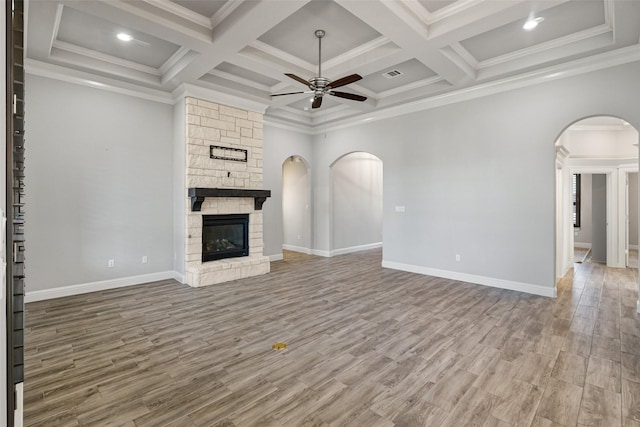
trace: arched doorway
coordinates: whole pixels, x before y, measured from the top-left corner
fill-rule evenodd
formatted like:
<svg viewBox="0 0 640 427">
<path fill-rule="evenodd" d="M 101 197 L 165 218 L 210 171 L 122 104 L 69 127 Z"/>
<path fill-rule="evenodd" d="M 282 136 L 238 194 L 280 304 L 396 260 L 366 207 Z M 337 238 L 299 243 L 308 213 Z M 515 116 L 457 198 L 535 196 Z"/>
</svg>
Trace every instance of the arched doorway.
<svg viewBox="0 0 640 427">
<path fill-rule="evenodd" d="M 568 272 L 575 262 L 580 262 L 590 256 L 593 260 L 615 268 L 628 267 L 630 249 L 637 248 L 638 230 L 638 189 L 637 182 L 638 160 L 638 131 L 622 118 L 607 116 L 597 116 L 579 120 L 566 127 L 556 141 L 556 276 L 559 280 Z"/>
<path fill-rule="evenodd" d="M 283 224 L 283 249 L 307 254 L 311 254 L 311 185 L 310 168 L 308 163 L 302 156 L 293 155 L 284 160 L 282 167 L 282 202 Z"/>
<path fill-rule="evenodd" d="M 362 152 L 352 152 L 337 159 L 331 166 L 331 255 L 336 255 L 381 247 L 382 243 L 383 209 L 383 161 L 373 154 Z"/>
</svg>

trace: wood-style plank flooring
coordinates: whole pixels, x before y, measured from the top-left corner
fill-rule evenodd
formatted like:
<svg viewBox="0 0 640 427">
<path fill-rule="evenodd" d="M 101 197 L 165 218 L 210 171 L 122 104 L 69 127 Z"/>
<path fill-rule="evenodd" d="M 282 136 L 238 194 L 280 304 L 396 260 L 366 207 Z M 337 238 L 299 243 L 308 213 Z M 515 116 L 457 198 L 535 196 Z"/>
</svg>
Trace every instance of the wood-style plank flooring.
<svg viewBox="0 0 640 427">
<path fill-rule="evenodd" d="M 636 312 L 637 269 L 612 269 L 590 262 L 579 264 L 559 284 L 559 297 L 552 299 L 380 268 L 380 250 L 327 258 L 287 253 L 284 261 L 273 263 L 270 275 L 196 289 L 168 281 L 27 304 L 25 371 L 25 426 L 33 426 L 349 426 L 640 426 L 640 321 Z M 275 342 L 286 342 L 288 349 L 280 351 L 270 348 Z"/>
</svg>

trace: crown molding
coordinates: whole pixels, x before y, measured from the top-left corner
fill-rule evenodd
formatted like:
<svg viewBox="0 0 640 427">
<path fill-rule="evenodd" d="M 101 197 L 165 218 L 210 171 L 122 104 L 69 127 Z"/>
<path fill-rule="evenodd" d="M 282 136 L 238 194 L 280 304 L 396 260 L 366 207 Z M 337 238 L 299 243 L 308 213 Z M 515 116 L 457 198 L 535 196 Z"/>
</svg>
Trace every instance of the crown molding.
<svg viewBox="0 0 640 427">
<path fill-rule="evenodd" d="M 174 3 L 168 0 L 155 0 L 151 1 L 147 0 L 142 0 L 148 3 L 163 10 L 207 29 L 212 31 L 213 27 L 210 18 L 203 16 L 184 7 L 176 3 Z"/>
<path fill-rule="evenodd" d="M 53 48 L 65 51 L 84 57 L 107 63 L 121 67 L 130 69 L 158 77 L 161 76 L 160 70 L 151 66 L 146 65 L 99 52 L 94 50 L 85 48 L 71 43 L 55 40 L 52 45 Z"/>
<path fill-rule="evenodd" d="M 319 134 L 361 124 L 365 121 L 375 121 L 399 116 L 483 97 L 525 87 L 579 75 L 624 64 L 640 61 L 640 45 L 634 45 L 590 57 L 584 58 L 519 75 L 476 85 L 427 98 L 362 114 L 329 124 L 315 127 L 314 133 Z"/>
<path fill-rule="evenodd" d="M 314 135 L 315 133 L 310 127 L 303 125 L 299 125 L 288 123 L 281 122 L 274 118 L 270 117 L 264 117 L 264 124 L 273 127 L 285 130 L 292 131 L 308 135 Z"/>
<path fill-rule="evenodd" d="M 237 108 L 264 114 L 269 105 L 265 103 L 249 100 L 238 96 L 232 95 L 207 88 L 190 84 L 184 83 L 174 90 L 171 94 L 174 103 L 186 97 L 193 97 Z"/>
<path fill-rule="evenodd" d="M 104 77 L 81 71 L 76 70 L 31 59 L 25 59 L 24 67 L 27 74 L 39 76 L 67 82 L 93 88 L 117 93 L 166 104 L 173 104 L 173 99 L 169 93 L 157 89 L 149 88 Z"/>
</svg>

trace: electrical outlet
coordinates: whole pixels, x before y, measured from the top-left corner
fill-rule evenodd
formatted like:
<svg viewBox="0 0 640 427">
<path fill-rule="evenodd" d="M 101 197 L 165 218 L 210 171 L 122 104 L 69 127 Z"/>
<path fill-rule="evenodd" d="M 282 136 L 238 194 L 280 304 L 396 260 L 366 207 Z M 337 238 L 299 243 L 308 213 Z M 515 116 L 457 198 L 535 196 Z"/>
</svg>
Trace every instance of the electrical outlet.
<svg viewBox="0 0 640 427">
<path fill-rule="evenodd" d="M 457 262 L 460 262 L 461 260 L 461 256 L 458 254 L 456 254 L 455 258 Z"/>
<path fill-rule="evenodd" d="M 143 256 L 142 259 L 142 263 L 145 264 L 148 262 L 148 258 L 147 256 Z"/>
<path fill-rule="evenodd" d="M 108 260 L 108 267 L 111 268 L 115 267 L 115 261 L 113 259 L 109 259 L 111 260 Z"/>
</svg>

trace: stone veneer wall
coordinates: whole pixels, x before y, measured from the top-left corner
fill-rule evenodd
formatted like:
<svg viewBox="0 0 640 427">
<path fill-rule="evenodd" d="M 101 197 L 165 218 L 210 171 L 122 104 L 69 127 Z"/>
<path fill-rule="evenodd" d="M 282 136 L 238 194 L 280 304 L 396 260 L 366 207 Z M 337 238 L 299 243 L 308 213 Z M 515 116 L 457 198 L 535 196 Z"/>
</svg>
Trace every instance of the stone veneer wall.
<svg viewBox="0 0 640 427">
<path fill-rule="evenodd" d="M 186 97 L 186 104 L 186 189 L 194 187 L 213 188 L 263 189 L 263 114 L 244 110 L 190 97 Z M 200 212 L 191 212 L 190 202 L 187 196 L 186 209 L 187 221 L 185 259 L 186 283 L 194 287 L 214 284 L 268 273 L 270 269 L 269 257 L 263 256 L 263 222 L 262 211 L 255 211 L 253 198 L 206 198 Z M 249 213 L 249 257 L 232 258 L 202 263 L 202 216 L 213 214 L 236 214 Z M 210 159 L 210 145 L 217 145 L 232 148 L 248 149 L 247 162 L 241 162 Z"/>
</svg>

